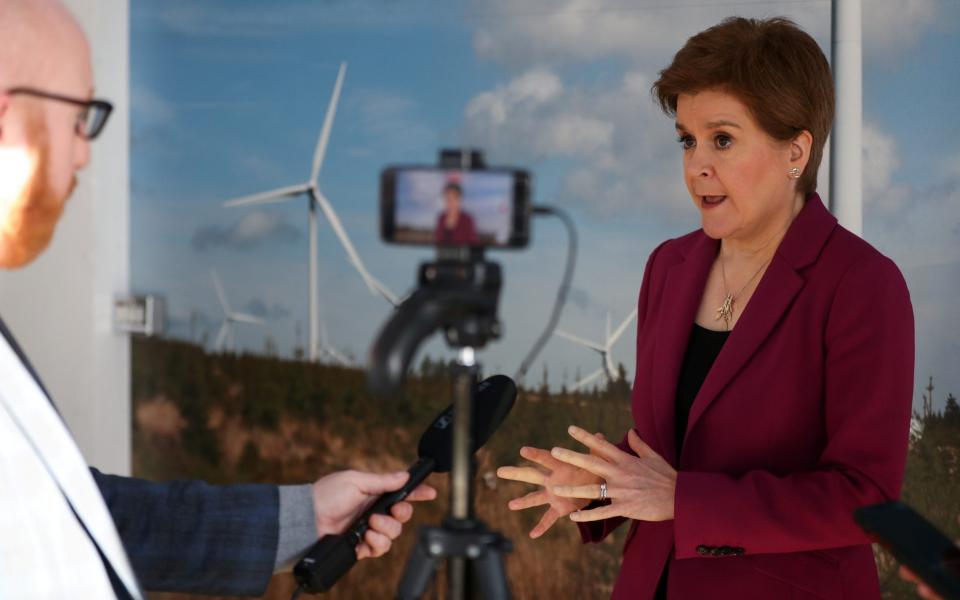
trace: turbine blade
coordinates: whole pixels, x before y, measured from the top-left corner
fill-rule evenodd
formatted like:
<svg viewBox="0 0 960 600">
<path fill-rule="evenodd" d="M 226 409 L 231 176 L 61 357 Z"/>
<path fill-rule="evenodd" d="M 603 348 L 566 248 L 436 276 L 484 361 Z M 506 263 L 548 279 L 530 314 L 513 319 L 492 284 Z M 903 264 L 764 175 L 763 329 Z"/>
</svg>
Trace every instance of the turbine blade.
<svg viewBox="0 0 960 600">
<path fill-rule="evenodd" d="M 405 302 L 411 296 L 413 292 L 409 291 L 404 294 L 405 295 L 399 296 L 397 297 L 397 301 L 395 305 L 394 304 L 394 308 L 397 308 Z"/>
<path fill-rule="evenodd" d="M 602 346 L 594 342 L 585 339 L 562 330 L 556 329 L 554 334 L 564 338 L 577 344 L 583 346 L 601 353 L 605 353 L 606 349 Z"/>
<path fill-rule="evenodd" d="M 332 358 L 344 366 L 351 366 L 351 361 L 348 359 L 341 353 L 333 347 L 326 347 L 325 350 Z"/>
<path fill-rule="evenodd" d="M 349 261 L 358 272 L 372 294 L 382 294 L 384 286 L 373 278 L 367 270 L 336 213 L 329 201 L 320 191 L 315 189 L 316 198 L 324 214 L 348 255 Z M 387 290 L 389 296 L 385 294 L 386 298 L 394 304 L 396 297 Z"/>
<path fill-rule="evenodd" d="M 625 331 L 629 325 L 637 316 L 637 308 L 635 307 L 631 312 L 617 328 L 614 332 L 612 336 L 609 337 L 607 344 L 607 349 L 611 348 Z"/>
<path fill-rule="evenodd" d="M 228 200 L 222 203 L 222 207 L 232 207 L 248 205 L 277 203 L 285 201 L 300 194 L 307 192 L 310 188 L 309 184 L 298 184 L 268 191 L 236 198 Z"/>
<path fill-rule="evenodd" d="M 222 352 L 224 343 L 229 329 L 229 322 L 226 320 L 224 320 L 218 333 L 214 346 L 215 351 Z"/>
<path fill-rule="evenodd" d="M 210 272 L 217 295 L 225 316 L 229 316 L 232 312 L 227 301 L 225 294 L 218 276 L 212 268 Z"/>
<path fill-rule="evenodd" d="M 575 383 L 571 389 L 571 391 L 575 391 L 588 384 L 604 374 L 605 369 L 600 368 Z"/>
<path fill-rule="evenodd" d="M 610 381 L 619 381 L 619 373 L 613 360 L 612 354 L 606 353 L 604 356 L 603 364 L 603 368 L 605 371 L 607 376 Z"/>
<path fill-rule="evenodd" d="M 325 324 L 323 319 L 318 319 L 319 333 L 320 338 L 321 348 L 324 349 L 328 346 L 328 342 Z"/>
<path fill-rule="evenodd" d="M 262 325 L 264 322 L 261 318 L 251 315 L 245 313 L 235 312 L 230 315 L 231 321 Z"/>
<path fill-rule="evenodd" d="M 375 277 L 368 274 L 372 283 L 380 294 L 395 308 L 400 304 L 401 300 L 384 284 Z"/>
<path fill-rule="evenodd" d="M 310 181 L 311 184 L 316 185 L 325 155 L 326 150 L 341 91 L 343 81 L 346 69 L 346 63 L 342 62 L 340 66 L 333 92 L 325 116 L 323 124 L 314 155 Z"/>
</svg>

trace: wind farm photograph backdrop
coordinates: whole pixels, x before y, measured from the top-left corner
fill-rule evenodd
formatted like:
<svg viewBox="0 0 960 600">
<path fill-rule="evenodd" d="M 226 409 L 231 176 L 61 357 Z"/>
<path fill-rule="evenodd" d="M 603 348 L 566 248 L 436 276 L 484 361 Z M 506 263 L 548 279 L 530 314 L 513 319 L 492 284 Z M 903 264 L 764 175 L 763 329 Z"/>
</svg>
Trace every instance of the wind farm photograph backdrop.
<svg viewBox="0 0 960 600">
<path fill-rule="evenodd" d="M 162 336 L 133 339 L 134 474 L 154 478 L 203 477 L 212 481 L 306 482 L 337 468 L 398 469 L 415 459 L 417 436 L 450 399 L 445 367 L 455 355 L 437 336 L 418 353 L 403 401 L 374 397 L 365 386 L 366 355 L 380 327 L 415 286 L 417 264 L 435 258 L 433 249 L 386 244 L 379 238 L 379 176 L 388 164 L 434 164 L 440 148 L 479 148 L 491 166 L 521 168 L 532 173 L 534 203 L 559 204 L 575 218 L 580 242 L 576 271 L 558 328 L 522 382 L 515 410 L 478 456 L 477 506 L 481 517 L 516 543 L 506 562 L 515 598 L 607 598 L 617 572 L 623 535 L 582 549 L 572 524 L 559 524 L 541 541 L 526 537 L 537 516 L 508 511 L 505 503 L 523 490 L 492 475 L 497 465 L 517 463 L 520 445 L 569 445 L 565 427 L 573 423 L 619 440 L 631 423 L 629 396 L 634 371 L 637 297 L 646 259 L 657 244 L 700 227 L 682 180 L 682 156 L 673 123 L 651 100 L 650 85 L 687 38 L 728 16 L 786 16 L 805 28 L 831 57 L 830 0 L 762 1 L 479 0 L 386 2 L 172 0 L 130 4 L 131 156 L 131 288 L 165 299 L 168 327 Z M 960 114 L 954 108 L 960 89 L 960 3 L 950 0 L 862 0 L 863 237 L 898 264 L 908 283 L 916 318 L 915 416 L 903 498 L 952 536 L 958 538 L 959 484 L 960 461 L 960 310 Z M 545 325 L 563 273 L 566 235 L 556 220 L 535 219 L 528 248 L 488 252 L 506 274 L 499 307 L 504 336 L 476 354 L 485 374 L 513 374 Z M 331 598 L 391 598 L 414 537 L 410 528 L 382 561 L 364 561 L 328 594 Z M 877 553 L 886 598 L 912 598 L 889 556 Z M 417 512 L 416 523 L 439 523 L 445 511 L 446 479 L 433 476 L 441 500 Z M 265 597 L 289 598 L 293 578 L 279 574 Z M 819 193 L 829 202 L 829 155 L 820 170 Z"/>
</svg>

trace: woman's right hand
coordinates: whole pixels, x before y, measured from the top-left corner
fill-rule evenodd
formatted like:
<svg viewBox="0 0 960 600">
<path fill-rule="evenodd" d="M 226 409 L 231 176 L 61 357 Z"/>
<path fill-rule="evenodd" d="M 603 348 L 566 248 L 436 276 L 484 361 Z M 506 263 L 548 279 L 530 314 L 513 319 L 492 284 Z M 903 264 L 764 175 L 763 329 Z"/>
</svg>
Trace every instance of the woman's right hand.
<svg viewBox="0 0 960 600">
<path fill-rule="evenodd" d="M 529 493 L 522 497 L 511 500 L 507 506 L 512 510 L 522 510 L 548 504 L 548 509 L 543 515 L 538 523 L 529 533 L 531 538 L 536 539 L 543 535 L 557 520 L 585 507 L 589 504 L 590 500 L 559 497 L 553 494 L 554 487 L 559 486 L 598 484 L 602 481 L 599 477 L 587 471 L 555 459 L 548 450 L 524 446 L 520 451 L 520 456 L 536 464 L 535 466 L 521 467 L 504 466 L 497 469 L 497 476 L 503 479 L 528 483 L 542 487 L 542 489 Z M 602 435 L 598 433 L 597 437 L 603 439 Z"/>
</svg>

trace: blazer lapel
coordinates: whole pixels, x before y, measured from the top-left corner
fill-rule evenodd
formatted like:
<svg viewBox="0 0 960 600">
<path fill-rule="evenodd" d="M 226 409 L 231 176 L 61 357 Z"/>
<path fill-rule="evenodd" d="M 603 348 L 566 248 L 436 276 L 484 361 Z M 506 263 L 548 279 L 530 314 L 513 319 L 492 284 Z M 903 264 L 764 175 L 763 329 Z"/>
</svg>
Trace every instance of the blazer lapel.
<svg viewBox="0 0 960 600">
<path fill-rule="evenodd" d="M 803 285 L 803 281 L 790 266 L 775 257 L 763 277 L 758 287 L 716 359 L 695 399 L 689 416 L 685 438 L 707 408 L 748 361 L 762 343 L 766 339 Z"/>
<path fill-rule="evenodd" d="M 836 219 L 825 209 L 817 194 L 811 194 L 782 241 L 757 288 L 710 370 L 692 405 L 684 440 L 684 448 L 691 431 L 710 405 L 730 382 L 744 367 L 777 325 L 803 286 L 804 280 L 798 271 L 815 261 L 837 223 Z M 702 286 L 696 299 L 702 297 Z"/>
<path fill-rule="evenodd" d="M 38 374 L 10 330 L 7 327 L 2 318 L 0 318 L 0 333 L 10 346 L 23 365 L 49 400 L 50 396 Z M 50 402 L 53 405 L 52 399 Z"/>
<path fill-rule="evenodd" d="M 68 430 L 20 349 L 4 325 L 0 322 L 0 378 L 3 383 L 4 393 L 0 394 L 0 399 L 24 435 L 28 438 L 87 532 L 132 597 L 140 599 L 141 593 L 111 516 L 81 454 Z"/>
<path fill-rule="evenodd" d="M 656 364 L 652 376 L 652 393 L 654 417 L 664 458 L 676 467 L 675 401 L 680 368 L 685 353 L 692 327 L 710 269 L 718 249 L 718 242 L 702 234 L 681 262 L 676 263 L 668 269 L 664 286 L 662 317 L 657 320 L 655 343 Z"/>
</svg>

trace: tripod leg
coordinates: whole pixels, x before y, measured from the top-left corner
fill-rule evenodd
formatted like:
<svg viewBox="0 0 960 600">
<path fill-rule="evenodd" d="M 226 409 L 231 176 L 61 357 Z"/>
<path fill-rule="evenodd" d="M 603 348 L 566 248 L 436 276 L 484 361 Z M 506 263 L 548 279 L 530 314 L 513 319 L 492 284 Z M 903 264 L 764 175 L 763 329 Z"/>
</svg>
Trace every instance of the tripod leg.
<svg viewBox="0 0 960 600">
<path fill-rule="evenodd" d="M 426 547 L 426 538 L 422 536 L 414 547 L 407 563 L 404 573 L 398 588 L 397 600 L 414 600 L 422 596 L 431 578 L 436 571 L 438 558 L 429 554 Z"/>
<path fill-rule="evenodd" d="M 467 563 L 465 559 L 461 557 L 450 557 L 447 564 L 448 584 L 448 598 L 451 600 L 472 600 L 472 595 L 467 586 Z"/>
<path fill-rule="evenodd" d="M 479 586 L 483 600 L 510 600 L 510 594 L 507 582 L 503 558 L 498 549 L 494 547 L 488 547 L 482 555 L 472 561 L 472 568 L 475 580 Z"/>
</svg>

